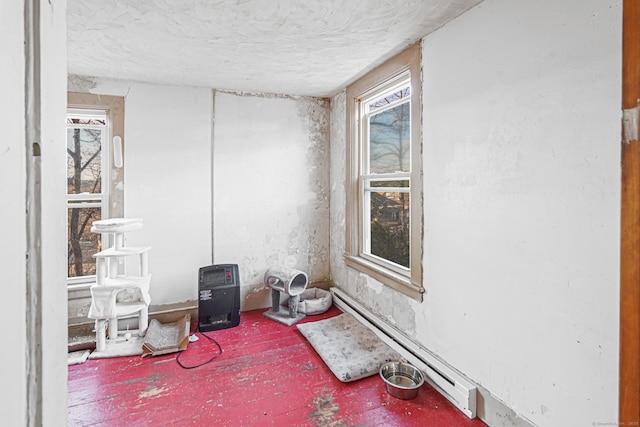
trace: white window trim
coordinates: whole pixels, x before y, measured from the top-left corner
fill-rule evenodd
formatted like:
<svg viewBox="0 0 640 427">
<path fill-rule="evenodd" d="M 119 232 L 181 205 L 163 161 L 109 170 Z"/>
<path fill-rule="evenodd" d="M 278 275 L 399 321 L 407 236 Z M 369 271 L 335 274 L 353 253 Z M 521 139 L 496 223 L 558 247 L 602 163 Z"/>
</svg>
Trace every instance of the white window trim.
<svg viewBox="0 0 640 427">
<path fill-rule="evenodd" d="M 423 250 L 422 138 L 421 101 L 422 88 L 421 63 L 421 47 L 419 42 L 404 51 L 367 74 L 347 88 L 347 108 L 346 197 L 345 264 L 414 299 L 422 301 L 424 289 L 422 283 L 423 270 L 422 266 Z M 362 151 L 359 141 L 358 119 L 360 115 L 360 101 L 375 89 L 391 87 L 397 84 L 400 76 L 409 73 L 411 81 L 411 125 L 410 220 L 410 269 L 391 268 L 390 264 L 363 253 L 363 236 L 364 224 L 361 171 Z"/>
</svg>

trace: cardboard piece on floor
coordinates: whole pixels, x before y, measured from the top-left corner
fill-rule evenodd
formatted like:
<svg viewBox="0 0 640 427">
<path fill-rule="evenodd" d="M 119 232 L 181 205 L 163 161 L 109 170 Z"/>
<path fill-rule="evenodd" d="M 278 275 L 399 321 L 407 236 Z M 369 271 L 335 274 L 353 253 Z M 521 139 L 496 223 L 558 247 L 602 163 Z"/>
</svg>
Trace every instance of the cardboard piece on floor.
<svg viewBox="0 0 640 427">
<path fill-rule="evenodd" d="M 172 323 L 163 324 L 155 319 L 152 319 L 147 330 L 142 346 L 142 357 L 151 355 L 154 356 L 176 352 L 185 350 L 189 342 L 190 320 L 190 316 L 188 313 L 184 318 Z"/>
</svg>

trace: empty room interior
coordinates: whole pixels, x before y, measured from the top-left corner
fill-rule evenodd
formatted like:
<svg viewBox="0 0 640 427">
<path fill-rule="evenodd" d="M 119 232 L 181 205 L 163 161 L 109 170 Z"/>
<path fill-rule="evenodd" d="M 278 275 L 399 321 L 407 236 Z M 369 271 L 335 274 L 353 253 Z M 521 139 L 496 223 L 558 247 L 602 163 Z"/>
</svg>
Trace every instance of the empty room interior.
<svg viewBox="0 0 640 427">
<path fill-rule="evenodd" d="M 5 133 L 0 146 L 3 307 L 0 316 L 8 346 L 2 354 L 2 374 L 13 390 L 0 406 L 5 425 L 301 425 L 485 425 L 502 427 L 636 425 L 640 422 L 640 314 L 640 152 L 638 134 L 640 87 L 640 5 L 627 0 L 424 0 L 420 1 L 166 0 L 25 0 L 0 6 L 2 122 Z M 418 397 L 397 397 L 385 382 L 381 361 L 367 371 L 340 377 L 325 352 L 330 344 L 317 338 L 346 318 L 399 358 L 395 365 L 417 367 Z M 90 418 L 116 411 L 118 392 L 109 390 L 107 372 L 132 389 L 160 374 L 174 382 L 140 388 L 136 402 L 151 405 L 145 414 L 130 404 L 131 419 Z M 192 340 L 169 354 L 139 356 L 153 329 L 183 320 Z M 205 352 L 204 333 L 220 340 L 222 354 L 201 368 L 184 370 L 173 359 Z M 68 364 L 72 340 L 86 332 L 93 340 L 81 363 Z M 240 378 L 283 375 L 287 386 L 265 379 L 262 389 L 244 388 Z M 136 293 L 104 293 L 123 277 Z M 168 409 L 178 390 L 193 394 L 189 401 Z M 89 393 L 105 393 L 95 403 L 80 405 Z M 347 333 L 337 335 L 335 346 L 349 345 Z M 133 340 L 135 353 L 117 354 Z M 231 383 L 226 387 L 213 380 L 217 374 Z M 289 408 L 277 400 L 291 395 Z"/>
</svg>

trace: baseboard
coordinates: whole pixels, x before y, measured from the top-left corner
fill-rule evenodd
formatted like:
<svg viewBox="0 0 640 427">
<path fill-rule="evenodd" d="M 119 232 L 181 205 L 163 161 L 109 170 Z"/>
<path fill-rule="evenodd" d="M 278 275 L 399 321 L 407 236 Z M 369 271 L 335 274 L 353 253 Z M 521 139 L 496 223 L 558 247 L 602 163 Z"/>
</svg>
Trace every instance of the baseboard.
<svg viewBox="0 0 640 427">
<path fill-rule="evenodd" d="M 196 301 L 189 301 L 183 303 L 158 306 L 149 306 L 149 320 L 155 319 L 161 323 L 169 323 L 177 321 L 183 318 L 187 314 L 191 315 L 191 319 L 197 319 L 198 311 Z M 86 318 L 76 318 L 74 319 L 69 319 L 68 330 L 69 342 L 73 342 L 78 337 L 87 337 L 95 335 L 94 328 L 94 320 Z M 136 315 L 120 318 L 119 321 L 119 330 L 136 330 L 138 327 L 138 320 Z"/>
<path fill-rule="evenodd" d="M 162 323 L 168 323 L 176 321 L 183 318 L 186 314 L 190 314 L 192 319 L 198 319 L 198 300 L 193 300 L 175 304 L 155 305 L 149 306 L 149 320 L 155 319 Z M 241 311 L 247 311 L 258 309 L 269 308 L 271 303 L 270 289 L 263 286 L 262 289 L 254 290 L 248 290 L 241 288 Z M 76 337 L 84 337 L 94 335 L 94 320 L 84 317 L 74 317 L 68 319 L 68 334 L 70 343 Z M 119 320 L 119 329 L 124 330 L 128 329 L 133 330 L 137 329 L 137 316 L 133 315 Z M 327 281 L 309 283 L 309 288 L 316 287 L 329 290 L 331 283 Z"/>
<path fill-rule="evenodd" d="M 537 427 L 534 423 L 520 415 L 510 408 L 503 402 L 494 396 L 485 388 L 477 386 L 477 417 L 491 427 Z"/>
</svg>

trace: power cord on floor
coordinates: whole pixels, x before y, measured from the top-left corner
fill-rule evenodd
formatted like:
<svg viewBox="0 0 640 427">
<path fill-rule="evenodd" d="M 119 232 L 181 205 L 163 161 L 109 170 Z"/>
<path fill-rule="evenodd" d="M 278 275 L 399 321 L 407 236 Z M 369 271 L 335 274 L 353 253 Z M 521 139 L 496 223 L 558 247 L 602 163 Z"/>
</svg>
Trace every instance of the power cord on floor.
<svg viewBox="0 0 640 427">
<path fill-rule="evenodd" d="M 213 338 L 198 330 L 194 334 L 198 332 L 203 336 L 218 346 L 219 352 L 212 357 L 208 360 L 199 364 L 191 366 L 187 366 L 183 364 L 180 360 L 180 358 L 185 351 L 180 352 L 176 358 L 176 362 L 184 369 L 191 369 L 199 367 L 204 365 L 214 360 L 222 355 L 223 351 L 220 344 Z"/>
</svg>

